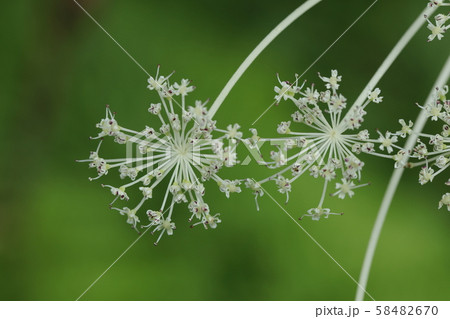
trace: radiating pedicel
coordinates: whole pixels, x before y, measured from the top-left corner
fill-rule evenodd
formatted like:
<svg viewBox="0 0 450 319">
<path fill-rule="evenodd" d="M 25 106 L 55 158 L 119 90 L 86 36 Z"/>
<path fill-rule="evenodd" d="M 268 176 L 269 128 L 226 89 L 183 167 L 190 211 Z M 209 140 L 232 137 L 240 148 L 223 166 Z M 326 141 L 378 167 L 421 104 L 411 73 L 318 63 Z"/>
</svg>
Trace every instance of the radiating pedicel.
<svg viewBox="0 0 450 319">
<path fill-rule="evenodd" d="M 173 220 L 174 204 L 185 203 L 190 213 L 189 221 L 198 220 L 190 226 L 202 225 L 206 228 L 216 228 L 221 221 L 218 213 L 211 212 L 209 206 L 204 200 L 205 188 L 203 182 L 210 180 L 215 181 L 228 198 L 231 193 L 240 193 L 239 181 L 223 179 L 219 176 L 219 171 L 224 167 L 232 167 L 237 163 L 236 144 L 242 137 L 238 124 L 230 125 L 224 130 L 216 128 L 216 123 L 207 114 L 206 102 L 197 101 L 193 104 L 187 104 L 186 98 L 194 89 L 189 80 L 184 79 L 179 83 L 170 84 L 169 80 L 170 76 L 159 76 L 159 66 L 156 76 L 148 79 L 148 89 L 157 93 L 160 100 L 156 103 L 151 103 L 148 109 L 151 125 L 137 131 L 119 125 L 113 112 L 107 106 L 105 117 L 96 126 L 101 130 L 96 138 L 100 141 L 95 151 L 91 152 L 89 159 L 80 161 L 89 163 L 89 167 L 96 169 L 98 175 L 90 180 L 95 180 L 115 169 L 122 180 L 127 180 L 118 186 L 101 185 L 110 190 L 114 198 L 110 207 L 126 217 L 126 222 L 136 229 L 143 218 L 149 221 L 141 227 L 152 228 L 152 232 L 160 232 L 155 244 L 156 245 L 164 234 L 172 235 L 175 228 Z M 99 153 L 103 140 L 108 137 L 122 145 L 127 154 L 124 158 L 106 158 Z M 128 201 L 130 196 L 126 192 L 132 187 L 138 187 L 142 194 L 141 199 L 133 208 L 125 207 L 120 208 L 111 206 L 118 200 Z M 146 204 L 152 199 L 154 188 L 167 184 L 161 206 L 149 208 Z"/>
</svg>

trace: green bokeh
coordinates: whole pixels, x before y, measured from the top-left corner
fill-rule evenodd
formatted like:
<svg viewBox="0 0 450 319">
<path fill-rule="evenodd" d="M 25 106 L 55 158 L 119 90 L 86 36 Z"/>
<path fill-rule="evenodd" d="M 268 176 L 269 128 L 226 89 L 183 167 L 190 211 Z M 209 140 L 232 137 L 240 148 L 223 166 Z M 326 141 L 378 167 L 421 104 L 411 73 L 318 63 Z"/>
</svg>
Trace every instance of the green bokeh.
<svg viewBox="0 0 450 319">
<path fill-rule="evenodd" d="M 87 180 L 94 173 L 73 160 L 86 157 L 96 144 L 87 137 L 96 134 L 95 124 L 104 115 L 104 104 L 110 104 L 125 127 L 138 128 L 148 123 L 147 105 L 156 98 L 146 88 L 146 74 L 70 0 L 62 1 L 10 1 L 2 4 L 1 96 L 0 137 L 2 145 L 0 191 L 0 300 L 75 300 L 138 236 L 125 224 L 124 218 L 107 207 L 111 197 L 98 183 Z M 213 212 L 221 212 L 222 223 L 216 230 L 188 229 L 186 208 L 176 206 L 175 217 L 178 226 L 174 236 L 164 238 L 157 248 L 152 245 L 154 239 L 147 233 L 82 299 L 91 300 L 353 300 L 356 287 L 354 282 L 292 222 L 286 214 L 267 196 L 260 199 L 261 212 L 256 211 L 252 195 L 245 190 L 228 201 L 212 182 L 207 184 L 207 197 Z M 232 0 L 219 2 L 207 0 L 181 1 L 79 1 L 150 74 L 161 64 L 164 74 L 176 69 L 175 80 L 187 77 L 193 80 L 197 88 L 190 99 L 214 99 L 241 62 L 267 33 L 303 1 Z M 449 256 L 448 249 L 450 215 L 436 206 L 445 190 L 445 175 L 422 187 L 417 183 L 417 171 L 408 171 L 401 183 L 387 219 L 374 260 L 368 290 L 377 300 L 449 300 Z M 266 49 L 237 84 L 217 114 L 218 127 L 239 121 L 245 133 L 256 118 L 273 100 L 277 71 L 282 78 L 292 79 L 295 73 L 302 73 L 368 6 L 373 0 L 325 0 L 289 28 Z M 423 9 L 427 1 L 381 0 L 303 76 L 317 83 L 317 72 L 328 73 L 331 68 L 337 68 L 343 76 L 342 92 L 353 101 L 402 34 Z M 364 180 L 373 182 L 371 186 L 360 189 L 352 200 L 329 199 L 330 205 L 346 215 L 319 221 L 303 220 L 302 224 L 350 274 L 357 278 L 375 217 L 392 169 L 392 162 L 365 157 Z M 426 43 L 427 30 L 422 28 L 379 85 L 383 91 L 384 103 L 371 106 L 365 124 L 370 130 L 396 130 L 398 118 L 414 119 L 419 112 L 415 104 L 425 99 L 448 53 L 448 39 Z M 295 183 L 287 209 L 296 218 L 316 204 L 322 184 L 313 179 L 307 178 Z M 288 119 L 292 109 L 282 102 L 256 124 L 261 136 L 273 136 L 277 122 Z M 252 165 L 222 172 L 229 177 L 263 177 L 268 171 Z M 284 203 L 284 197 L 268 187 L 277 200 Z"/>
</svg>

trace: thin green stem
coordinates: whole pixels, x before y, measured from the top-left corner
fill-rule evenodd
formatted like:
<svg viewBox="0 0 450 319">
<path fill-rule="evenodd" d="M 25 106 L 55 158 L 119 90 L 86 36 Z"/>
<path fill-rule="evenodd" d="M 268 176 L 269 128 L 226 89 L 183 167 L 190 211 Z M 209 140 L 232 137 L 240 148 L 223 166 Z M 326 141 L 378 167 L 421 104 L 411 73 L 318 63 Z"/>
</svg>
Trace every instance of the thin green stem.
<svg viewBox="0 0 450 319">
<path fill-rule="evenodd" d="M 356 301 L 360 301 L 364 299 L 365 292 L 374 255 L 382 228 L 392 201 L 405 168 L 399 168 L 394 170 L 382 201 L 371 235 L 363 263 L 356 295 Z M 418 134 L 422 131 L 427 119 L 427 112 L 422 109 L 414 125 L 414 132 L 411 134 L 406 143 L 405 148 L 407 155 L 415 145 Z M 448 82 L 450 75 L 450 56 L 449 56 L 427 99 L 426 103 L 431 102 L 436 87 L 441 87 Z"/>
<path fill-rule="evenodd" d="M 394 62 L 412 38 L 422 26 L 426 20 L 424 19 L 424 15 L 431 15 L 437 8 L 433 7 L 433 8 L 428 7 L 424 9 L 400 39 L 380 66 L 360 94 L 353 104 L 351 108 L 352 109 L 356 106 L 361 106 L 367 98 L 369 91 L 374 89 L 378 83 Z M 352 113 L 351 112 L 347 112 L 346 116 Z"/>
<path fill-rule="evenodd" d="M 209 111 L 209 116 L 212 118 L 218 110 L 221 105 L 231 90 L 243 74 L 253 62 L 266 47 L 282 32 L 293 22 L 310 9 L 317 4 L 323 0 L 308 0 L 300 6 L 289 15 L 272 30 L 255 48 L 250 54 L 243 62 L 235 72 L 222 90 L 217 98 L 214 102 Z"/>
</svg>

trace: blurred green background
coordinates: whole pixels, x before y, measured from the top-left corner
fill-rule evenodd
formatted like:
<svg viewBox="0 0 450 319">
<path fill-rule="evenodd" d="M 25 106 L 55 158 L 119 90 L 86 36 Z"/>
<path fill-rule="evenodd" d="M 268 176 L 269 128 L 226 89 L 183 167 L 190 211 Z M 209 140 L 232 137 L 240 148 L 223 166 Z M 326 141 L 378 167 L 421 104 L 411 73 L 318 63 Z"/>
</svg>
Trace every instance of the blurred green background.
<svg viewBox="0 0 450 319">
<path fill-rule="evenodd" d="M 146 89 L 146 75 L 71 0 L 59 1 L 9 1 L 2 4 L 1 96 L 0 137 L 2 143 L 0 197 L 0 300 L 75 300 L 138 236 L 126 225 L 124 217 L 107 208 L 112 196 L 100 187 L 101 181 L 88 182 L 94 172 L 73 160 L 87 157 L 97 144 L 87 139 L 97 132 L 95 125 L 104 114 L 104 105 L 109 103 L 125 127 L 139 128 L 148 123 L 147 105 L 157 98 Z M 178 205 L 174 214 L 177 228 L 173 237 L 165 236 L 158 247 L 153 247 L 154 238 L 148 233 L 84 296 L 86 300 L 352 300 L 357 286 L 266 196 L 260 199 L 261 212 L 256 211 L 252 194 L 246 190 L 228 200 L 211 181 L 207 186 L 207 198 L 213 211 L 221 213 L 222 222 L 216 230 L 188 229 L 186 207 Z M 159 63 L 164 74 L 176 69 L 173 80 L 189 77 L 197 87 L 190 99 L 214 99 L 245 57 L 271 29 L 303 1 L 279 0 L 212 1 L 208 0 L 136 1 L 79 0 L 81 4 L 152 74 Z M 440 176 L 431 184 L 422 187 L 417 183 L 418 170 L 406 172 L 391 208 L 379 243 L 367 290 L 378 300 L 449 300 L 449 212 L 437 209 L 437 203 L 444 192 L 446 176 Z M 371 4 L 371 0 L 325 0 L 290 27 L 265 50 L 238 83 L 217 114 L 218 127 L 239 121 L 245 133 L 256 118 L 273 100 L 277 72 L 286 80 L 303 71 Z M 327 74 L 336 67 L 343 76 L 341 91 L 352 102 L 401 35 L 424 8 L 428 1 L 380 0 L 304 77 L 317 83 L 317 71 Z M 381 199 L 393 168 L 392 161 L 367 157 L 362 181 L 372 181 L 372 186 L 359 189 L 352 200 L 329 199 L 327 205 L 346 214 L 315 222 L 308 219 L 300 223 L 357 279 L 365 250 Z M 380 83 L 384 98 L 381 105 L 371 105 L 364 125 L 371 130 L 397 130 L 398 118 L 415 119 L 419 109 L 414 104 L 425 99 L 448 53 L 448 39 L 426 43 L 428 32 L 424 26 Z M 297 218 L 317 203 L 322 184 L 316 180 L 305 178 L 295 183 L 286 209 Z M 291 104 L 279 104 L 256 124 L 261 136 L 273 136 L 279 121 L 290 119 Z M 268 171 L 254 165 L 222 171 L 229 178 L 264 177 Z M 271 186 L 268 190 L 282 203 L 285 199 Z M 118 180 L 116 173 L 107 178 Z"/>
</svg>

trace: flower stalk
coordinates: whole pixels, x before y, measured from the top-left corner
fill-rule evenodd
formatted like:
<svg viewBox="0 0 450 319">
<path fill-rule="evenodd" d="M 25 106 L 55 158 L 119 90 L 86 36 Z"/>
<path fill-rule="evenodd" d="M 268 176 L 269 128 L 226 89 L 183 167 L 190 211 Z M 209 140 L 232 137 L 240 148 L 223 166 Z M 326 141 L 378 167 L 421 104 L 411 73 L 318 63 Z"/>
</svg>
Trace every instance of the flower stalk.
<svg viewBox="0 0 450 319">
<path fill-rule="evenodd" d="M 361 302 L 364 298 L 365 291 L 367 284 L 374 255 L 382 228 L 392 201 L 404 170 L 403 166 L 394 170 L 384 196 L 378 212 L 376 221 L 373 228 L 366 252 L 361 272 L 355 300 Z M 412 134 L 409 137 L 405 146 L 407 161 L 408 154 L 413 148 L 416 143 L 418 133 L 422 132 L 428 116 L 426 110 L 422 109 L 415 123 Z M 430 103 L 434 95 L 435 88 L 444 86 L 450 78 L 450 56 L 446 62 L 430 94 L 427 99 L 426 103 Z"/>
<path fill-rule="evenodd" d="M 317 4 L 323 0 L 309 0 L 305 2 L 290 14 L 282 21 L 262 40 L 242 63 L 229 80 L 225 86 L 222 90 L 217 98 L 212 105 L 209 111 L 209 117 L 212 118 L 218 110 L 221 105 L 231 90 L 243 74 L 260 54 L 273 40 L 291 24 L 297 19 Z"/>
</svg>

